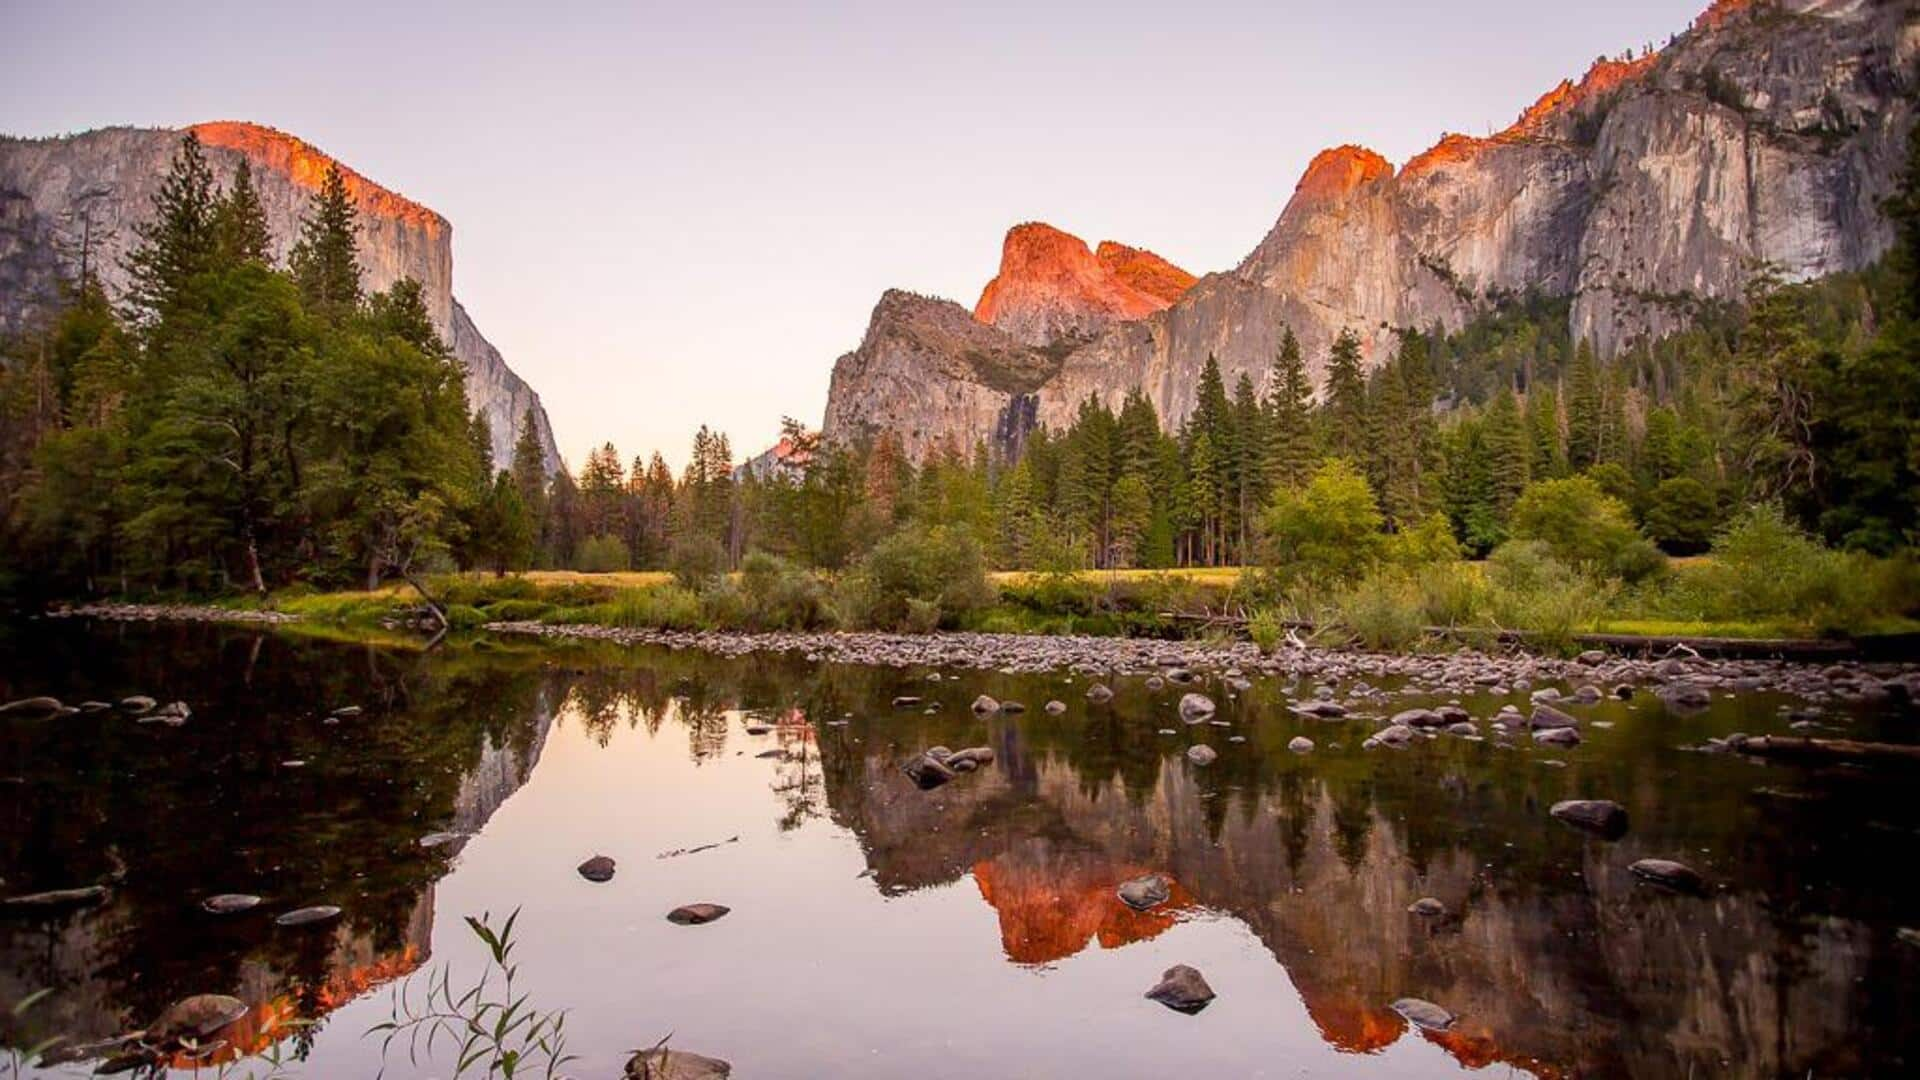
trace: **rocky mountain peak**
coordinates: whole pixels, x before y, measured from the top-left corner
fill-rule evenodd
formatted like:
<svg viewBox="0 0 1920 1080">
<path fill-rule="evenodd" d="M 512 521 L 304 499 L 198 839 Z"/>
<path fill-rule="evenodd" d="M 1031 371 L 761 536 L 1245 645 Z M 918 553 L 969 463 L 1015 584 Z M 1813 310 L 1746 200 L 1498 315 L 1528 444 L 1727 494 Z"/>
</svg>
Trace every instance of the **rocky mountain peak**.
<svg viewBox="0 0 1920 1080">
<path fill-rule="evenodd" d="M 1193 276 L 1150 252 L 1106 240 L 1095 253 L 1082 239 L 1045 223 L 1031 222 L 1015 226 L 1006 235 L 998 274 L 985 286 L 973 316 L 1030 345 L 1044 345 L 1067 338 L 1083 339 L 1112 323 L 1139 319 L 1169 306 L 1195 282 Z"/>
<path fill-rule="evenodd" d="M 435 235 L 447 232 L 451 227 L 441 215 L 374 182 L 300 138 L 264 125 L 243 121 L 211 121 L 190 126 L 203 145 L 231 150 L 243 154 L 254 168 L 282 174 L 294 184 L 310 192 L 319 192 L 329 168 L 339 167 L 348 192 L 362 214 L 401 222 Z"/>
<path fill-rule="evenodd" d="M 1321 151 L 1312 159 L 1297 185 L 1291 201 L 1297 204 L 1334 201 L 1344 198 L 1365 185 L 1393 178 L 1394 166 L 1381 155 L 1367 148 L 1352 144 L 1346 144 Z"/>
</svg>

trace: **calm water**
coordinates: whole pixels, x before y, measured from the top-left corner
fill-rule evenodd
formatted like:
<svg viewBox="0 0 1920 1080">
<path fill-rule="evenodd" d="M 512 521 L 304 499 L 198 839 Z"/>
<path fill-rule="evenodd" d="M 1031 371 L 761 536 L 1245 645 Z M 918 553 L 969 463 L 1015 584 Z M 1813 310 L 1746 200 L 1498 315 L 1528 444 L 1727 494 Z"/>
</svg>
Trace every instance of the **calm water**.
<svg viewBox="0 0 1920 1080">
<path fill-rule="evenodd" d="M 1235 701 L 1214 686 L 1229 727 L 1177 723 L 1177 693 L 1124 679 L 1110 707 L 1088 707 L 1082 681 L 969 674 L 930 684 L 924 673 L 650 651 L 517 644 L 425 654 L 221 628 L 33 625 L 0 639 L 0 696 L 50 692 L 70 701 L 142 693 L 192 706 L 186 726 L 139 725 L 116 716 L 0 721 L 0 894 L 120 879 L 105 906 L 49 920 L 0 920 L 0 1013 L 32 989 L 53 988 L 27 1025 L 91 1040 L 144 1024 L 176 997 L 229 992 L 255 1007 L 234 1038 L 264 1046 L 277 1018 L 315 1021 L 284 1044 L 298 1076 L 372 1076 L 396 980 L 445 965 L 477 976 L 482 954 L 460 917 L 518 909 L 521 982 L 541 1006 L 571 1008 L 573 1076 L 616 1077 L 628 1050 L 658 1042 L 730 1059 L 742 1077 L 1429 1076 L 1483 1068 L 1496 1075 L 1895 1076 L 1920 1054 L 1920 950 L 1895 934 L 1920 922 L 1920 806 L 1911 772 L 1771 766 L 1679 749 L 1717 734 L 1786 730 L 1781 698 L 1724 699 L 1697 717 L 1670 715 L 1651 697 L 1587 708 L 1589 741 L 1571 750 L 1504 749 L 1448 737 L 1401 752 L 1358 748 L 1369 723 L 1302 720 L 1282 711 L 1284 683 L 1261 683 Z M 995 764 L 929 793 L 913 788 L 898 761 L 934 744 L 992 746 Z M 1616 844 L 1581 835 L 1546 816 L 1551 802 L 1581 795 L 1626 803 L 1634 828 Z M 1716 884 L 1709 898 L 1679 897 L 1634 882 L 1626 865 L 1646 855 L 1685 859 Z M 1199 967 L 1220 997 L 1191 1017 L 1141 997 L 1173 963 Z M 1136 915 L 1113 897 L 1117 882 L 1154 870 L 1176 880 L 1170 908 Z M 1913 712 L 1828 713 L 1822 719 L 1858 737 L 1913 739 Z M 1405 995 L 1439 1002 L 1461 1018 L 1445 1036 L 1413 1031 L 1387 1006 Z M 315 902 L 340 905 L 343 920 L 322 929 L 275 929 L 273 914 Z M 704 927 L 672 926 L 664 913 L 694 900 L 731 905 L 732 915 Z M 195 905 L 221 891 L 264 895 L 261 909 L 220 919 Z M 981 691 L 1032 706 L 1026 715 L 975 719 L 966 706 Z M 588 884 L 573 867 L 596 852 L 619 860 L 611 883 Z M 458 850 L 422 848 L 419 837 L 443 829 L 476 834 Z M 451 1075 L 450 1062 L 416 1067 L 389 1056 L 388 1076 Z M 1434 922 L 1405 913 L 1423 895 L 1442 899 L 1452 914 Z M 889 706 L 903 692 L 943 706 L 934 716 Z M 1181 756 L 1197 740 L 1222 752 L 1203 770 Z M 1284 748 L 1302 732 L 1322 745 L 1303 757 Z M 1506 699 L 1465 699 L 1479 718 Z M 1063 718 L 1039 710 L 1050 696 L 1070 703 Z M 324 723 L 343 704 L 365 714 Z"/>
</svg>

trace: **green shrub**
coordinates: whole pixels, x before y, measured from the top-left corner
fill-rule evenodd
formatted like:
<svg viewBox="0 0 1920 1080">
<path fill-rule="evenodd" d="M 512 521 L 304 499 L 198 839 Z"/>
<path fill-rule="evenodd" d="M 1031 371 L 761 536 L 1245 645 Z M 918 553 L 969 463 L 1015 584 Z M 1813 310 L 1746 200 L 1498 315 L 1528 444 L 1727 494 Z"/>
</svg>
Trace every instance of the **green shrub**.
<svg viewBox="0 0 1920 1080">
<path fill-rule="evenodd" d="M 951 624 L 992 603 L 995 593 L 986 576 L 984 556 L 977 542 L 964 529 L 914 527 L 892 534 L 875 545 L 843 581 L 840 607 L 843 617 L 852 625 L 886 629 L 924 629 Z"/>
<path fill-rule="evenodd" d="M 725 575 L 728 564 L 727 551 L 715 537 L 703 535 L 682 536 L 675 540 L 669 555 L 669 567 L 678 586 L 697 593 Z"/>
<path fill-rule="evenodd" d="M 1422 617 L 1428 625 L 1444 627 L 1464 627 L 1479 621 L 1485 604 L 1486 584 L 1476 567 L 1456 562 L 1434 562 L 1414 570 L 1413 582 L 1420 598 Z"/>
<path fill-rule="evenodd" d="M 455 630 L 468 630 L 477 628 L 490 620 L 487 615 L 479 609 L 465 604 L 452 604 L 445 607 L 448 627 Z"/>
<path fill-rule="evenodd" d="M 495 601 L 482 608 L 490 621 L 538 621 L 554 610 L 553 605 L 537 600 L 508 599 Z"/>
<path fill-rule="evenodd" d="M 611 600 L 582 609 L 574 609 L 577 617 L 567 620 L 614 627 L 688 630 L 699 629 L 703 626 L 701 599 L 697 594 L 673 584 L 648 588 L 623 590 Z M 557 621 L 558 611 L 549 621 Z"/>
<path fill-rule="evenodd" d="M 1712 493 L 1705 485 L 1690 477 L 1674 477 L 1661 482 L 1650 495 L 1644 519 L 1645 530 L 1665 551 L 1678 555 L 1694 554 L 1707 550 L 1719 517 L 1718 505 Z"/>
<path fill-rule="evenodd" d="M 1264 608 L 1255 612 L 1251 617 L 1248 624 L 1249 635 L 1258 648 L 1264 653 L 1272 653 L 1285 638 L 1286 628 L 1286 619 L 1277 611 L 1270 608 Z"/>
<path fill-rule="evenodd" d="M 619 572 L 629 569 L 629 558 L 626 546 L 618 537 L 601 535 L 589 538 L 580 544 L 575 556 L 575 569 L 582 572 L 591 573 Z"/>
<path fill-rule="evenodd" d="M 1604 615 L 1615 590 L 1559 560 L 1545 541 L 1510 541 L 1494 552 L 1487 564 L 1488 589 L 1485 602 L 1489 618 L 1497 628 L 1529 632 L 1538 647 L 1564 651 L 1572 647 L 1574 635 L 1588 630 Z"/>
<path fill-rule="evenodd" d="M 1510 527 L 1514 539 L 1544 542 L 1557 560 L 1593 575 L 1617 574 L 1632 582 L 1658 570 L 1661 562 L 1632 524 L 1627 509 L 1620 501 L 1606 494 L 1591 477 L 1577 477 L 1536 482 L 1524 489 L 1511 512 Z"/>
<path fill-rule="evenodd" d="M 1336 602 L 1335 620 L 1359 645 L 1372 650 L 1405 650 L 1418 643 L 1425 633 L 1421 594 L 1412 582 L 1401 572 L 1386 571 L 1372 574 L 1341 591 Z"/>
<path fill-rule="evenodd" d="M 1461 557 L 1461 548 L 1454 536 L 1450 524 L 1444 515 L 1435 513 L 1391 535 L 1385 542 L 1385 556 L 1390 561 L 1403 566 L 1419 566 L 1431 564 L 1457 562 Z"/>
<path fill-rule="evenodd" d="M 766 630 L 806 630 L 828 625 L 831 621 L 831 611 L 827 592 L 814 573 L 770 554 L 755 552 L 742 561 L 739 588 L 745 599 L 748 621 L 756 628 Z"/>
<path fill-rule="evenodd" d="M 1344 461 L 1336 458 L 1321 466 L 1302 490 L 1283 489 L 1274 495 L 1261 520 L 1266 565 L 1284 586 L 1302 582 L 1324 585 L 1338 585 L 1358 580 L 1378 558 L 1385 540 L 1381 532 L 1382 518 L 1367 480 Z"/>
</svg>

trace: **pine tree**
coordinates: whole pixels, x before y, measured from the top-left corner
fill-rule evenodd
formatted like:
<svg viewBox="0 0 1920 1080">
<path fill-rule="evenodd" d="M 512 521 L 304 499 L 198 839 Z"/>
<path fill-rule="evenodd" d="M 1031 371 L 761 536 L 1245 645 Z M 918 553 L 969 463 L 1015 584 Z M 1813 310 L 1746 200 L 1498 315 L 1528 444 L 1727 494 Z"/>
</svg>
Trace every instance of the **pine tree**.
<svg viewBox="0 0 1920 1080">
<path fill-rule="evenodd" d="M 178 309 L 184 302 L 190 282 L 211 268 L 216 247 L 214 228 L 217 189 L 196 133 L 187 131 L 173 159 L 168 174 L 153 197 L 151 218 L 134 229 L 139 242 L 126 260 L 130 281 L 128 301 L 138 317 L 150 325 Z"/>
<path fill-rule="evenodd" d="M 521 508 L 531 523 L 536 542 L 547 528 L 548 490 L 544 449 L 534 408 L 530 404 L 522 415 L 513 449 L 509 469 Z"/>
<path fill-rule="evenodd" d="M 361 281 L 357 253 L 358 224 L 355 209 L 338 165 L 330 164 L 320 190 L 314 197 L 289 258 L 290 267 L 310 310 L 336 323 L 357 310 L 361 297 Z"/>
<path fill-rule="evenodd" d="M 1528 435 L 1511 389 L 1503 388 L 1490 404 L 1485 417 L 1482 436 L 1487 458 L 1490 501 L 1494 514 L 1503 522 L 1529 480 L 1530 456 Z"/>
<path fill-rule="evenodd" d="M 1267 451 L 1269 436 L 1265 425 L 1266 416 L 1249 376 L 1243 373 L 1237 381 L 1230 415 L 1232 443 L 1231 477 L 1232 481 L 1231 529 L 1234 557 L 1249 557 L 1254 520 L 1271 487 L 1268 477 Z"/>
<path fill-rule="evenodd" d="M 215 207 L 213 226 L 218 261 L 227 265 L 249 262 L 265 266 L 271 263 L 271 239 L 264 210 L 252 181 L 251 168 L 244 156 L 237 166 L 231 188 Z"/>
<path fill-rule="evenodd" d="M 1544 384 L 1536 383 L 1529 388 L 1526 403 L 1526 423 L 1529 434 L 1529 475 L 1532 480 L 1563 478 L 1567 472 L 1567 458 L 1562 439 L 1557 398 L 1553 390 Z"/>
<path fill-rule="evenodd" d="M 1352 329 L 1343 329 L 1336 338 L 1329 357 L 1324 405 L 1320 412 L 1323 428 L 1322 446 L 1327 455 L 1344 458 L 1357 467 L 1366 459 L 1367 403 L 1367 387 L 1360 368 L 1360 340 Z"/>
<path fill-rule="evenodd" d="M 1305 483 L 1313 467 L 1311 387 L 1296 336 L 1289 327 L 1284 333 L 1281 346 L 1276 354 L 1271 374 L 1266 410 L 1268 478 L 1271 486 L 1288 489 L 1297 488 Z"/>
<path fill-rule="evenodd" d="M 1569 466 L 1577 473 L 1601 461 L 1604 419 L 1604 405 L 1601 378 L 1591 342 L 1582 339 L 1577 348 L 1574 361 L 1568 376 L 1567 401 L 1567 457 Z"/>
</svg>

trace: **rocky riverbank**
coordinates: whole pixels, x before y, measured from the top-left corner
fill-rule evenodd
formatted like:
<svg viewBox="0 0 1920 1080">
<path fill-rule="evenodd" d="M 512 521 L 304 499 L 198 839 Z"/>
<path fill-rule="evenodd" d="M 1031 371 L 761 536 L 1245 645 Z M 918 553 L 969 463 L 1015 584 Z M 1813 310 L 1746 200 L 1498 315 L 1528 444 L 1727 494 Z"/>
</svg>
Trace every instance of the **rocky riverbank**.
<svg viewBox="0 0 1920 1080">
<path fill-rule="evenodd" d="M 1920 701 L 1920 664 L 1847 662 L 1817 665 L 1776 660 L 1720 660 L 1681 655 L 1657 659 L 1629 658 L 1594 649 L 1573 659 L 1465 650 L 1444 654 L 1400 655 L 1311 648 L 1284 648 L 1265 655 L 1254 644 L 1079 636 L 1043 636 L 957 632 L 929 634 L 683 631 L 498 621 L 483 628 L 496 633 L 700 650 L 734 658 L 759 653 L 800 654 L 808 660 L 894 667 L 985 669 L 1020 675 L 1068 670 L 1087 676 L 1142 676 L 1170 681 L 1223 680 L 1232 690 L 1256 676 L 1326 684 L 1405 679 L 1407 690 L 1432 693 L 1515 692 L 1564 683 L 1572 696 L 1627 696 L 1646 688 L 1678 707 L 1702 706 L 1717 692 L 1777 692 L 1817 701 L 1875 702 Z"/>
<path fill-rule="evenodd" d="M 169 604 L 104 603 L 51 608 L 45 613 L 49 618 L 95 618 L 114 621 L 232 622 L 236 623 L 281 624 L 299 621 L 296 615 L 268 610 L 229 608 L 209 605 Z"/>
</svg>

